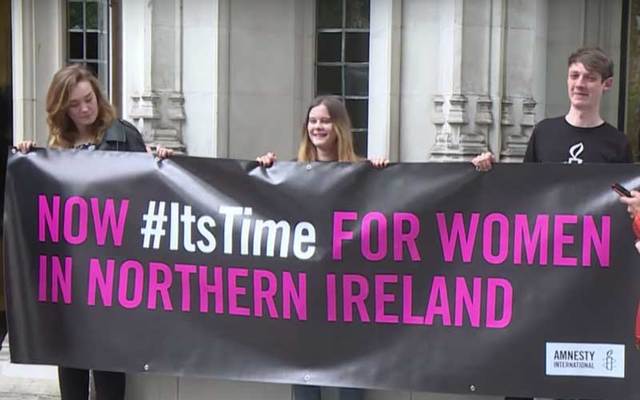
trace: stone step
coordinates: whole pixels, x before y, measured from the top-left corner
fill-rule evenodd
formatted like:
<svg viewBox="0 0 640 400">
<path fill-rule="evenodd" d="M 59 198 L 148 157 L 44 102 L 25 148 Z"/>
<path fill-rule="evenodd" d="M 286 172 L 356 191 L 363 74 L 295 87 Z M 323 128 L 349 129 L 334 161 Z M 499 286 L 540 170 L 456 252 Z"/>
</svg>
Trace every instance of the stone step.
<svg viewBox="0 0 640 400">
<path fill-rule="evenodd" d="M 6 339 L 0 354 L 0 399 L 43 400 L 60 400 L 57 376 L 57 367 L 49 366 L 18 364 L 14 364 L 10 362 L 8 341 Z"/>
</svg>

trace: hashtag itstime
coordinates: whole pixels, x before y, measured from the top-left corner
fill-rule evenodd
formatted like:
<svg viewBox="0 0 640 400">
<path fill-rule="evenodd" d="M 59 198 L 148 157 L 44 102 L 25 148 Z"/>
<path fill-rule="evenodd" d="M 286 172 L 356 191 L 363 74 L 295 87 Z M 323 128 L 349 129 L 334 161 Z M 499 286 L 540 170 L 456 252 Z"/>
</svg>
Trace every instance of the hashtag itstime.
<svg viewBox="0 0 640 400">
<path fill-rule="evenodd" d="M 156 201 L 150 201 L 149 203 L 147 212 L 143 216 L 143 226 L 141 229 L 141 233 L 143 236 L 143 248 L 149 248 L 151 239 L 153 238 L 153 249 L 158 249 L 160 246 L 160 240 L 166 233 L 164 226 L 168 219 L 165 213 L 165 202 L 161 200 L 158 204 L 158 208 L 156 213 Z"/>
</svg>

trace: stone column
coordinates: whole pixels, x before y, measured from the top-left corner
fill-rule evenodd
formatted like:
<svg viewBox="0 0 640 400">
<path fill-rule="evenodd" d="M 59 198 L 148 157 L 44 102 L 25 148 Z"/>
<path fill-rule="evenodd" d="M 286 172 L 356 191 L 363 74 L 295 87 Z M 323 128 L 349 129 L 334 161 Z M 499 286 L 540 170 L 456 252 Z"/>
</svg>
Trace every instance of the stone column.
<svg viewBox="0 0 640 400">
<path fill-rule="evenodd" d="M 441 16 L 443 25 L 449 32 L 443 36 L 451 39 L 442 41 L 440 56 L 442 62 L 441 91 L 434 98 L 434 114 L 433 121 L 436 125 L 437 135 L 430 159 L 436 161 L 468 160 L 487 149 L 488 128 L 493 124 L 492 100 L 489 96 L 488 83 L 490 42 L 491 0 L 454 0 L 440 3 L 443 10 Z"/>
<path fill-rule="evenodd" d="M 504 61 L 504 74 L 502 78 L 504 89 L 502 102 L 504 115 L 501 119 L 500 134 L 500 160 L 506 162 L 518 162 L 522 160 L 532 131 L 536 121 L 535 107 L 540 100 L 544 101 L 544 92 L 539 89 L 544 87 L 546 77 L 547 31 L 547 1 L 528 2 L 524 1 L 503 1 L 503 9 L 505 14 L 504 25 L 504 53 L 500 56 Z"/>
<path fill-rule="evenodd" d="M 451 30 L 447 40 L 443 41 L 440 56 L 442 64 L 443 90 L 434 97 L 434 117 L 432 122 L 436 125 L 437 137 L 431 152 L 431 159 L 438 161 L 469 160 L 479 153 L 489 150 L 505 161 L 519 161 L 523 156 L 535 119 L 534 109 L 537 103 L 536 96 L 540 95 L 538 88 L 543 87 L 546 67 L 546 0 L 531 1 L 483 0 L 455 0 L 442 3 L 442 25 Z"/>
<path fill-rule="evenodd" d="M 173 149 L 179 152 L 186 152 L 182 137 L 182 125 L 185 119 L 184 104 L 184 97 L 182 89 L 182 32 L 183 28 L 182 13 L 182 0 L 150 0 L 145 3 L 144 28 L 144 91 L 132 95 L 132 106 L 129 116 L 135 120 L 145 139 L 152 147 L 161 146 Z"/>
<path fill-rule="evenodd" d="M 386 156 L 393 161 L 397 161 L 399 156 L 398 142 L 399 138 L 399 99 L 401 46 L 400 39 L 402 34 L 401 29 L 402 0 L 376 0 L 371 3 L 369 79 L 368 157 Z"/>
</svg>

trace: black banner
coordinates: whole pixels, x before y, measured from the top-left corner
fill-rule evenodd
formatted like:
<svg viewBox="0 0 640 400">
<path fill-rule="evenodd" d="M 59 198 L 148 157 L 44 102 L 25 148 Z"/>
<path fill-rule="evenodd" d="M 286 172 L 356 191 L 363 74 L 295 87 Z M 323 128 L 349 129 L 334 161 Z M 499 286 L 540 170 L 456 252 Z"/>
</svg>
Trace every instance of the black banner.
<svg viewBox="0 0 640 400">
<path fill-rule="evenodd" d="M 497 165 L 489 173 L 476 172 L 470 164 L 397 164 L 378 171 L 367 164 L 277 162 L 270 170 L 235 160 L 177 157 L 157 163 L 147 154 L 39 150 L 10 157 L 5 202 L 5 255 L 12 361 L 123 371 L 210 376 L 229 379 L 423 391 L 576 398 L 630 399 L 640 391 L 640 353 L 635 346 L 635 320 L 640 291 L 640 266 L 628 215 L 610 186 L 616 180 L 631 188 L 640 186 L 640 171 L 633 165 Z"/>
</svg>

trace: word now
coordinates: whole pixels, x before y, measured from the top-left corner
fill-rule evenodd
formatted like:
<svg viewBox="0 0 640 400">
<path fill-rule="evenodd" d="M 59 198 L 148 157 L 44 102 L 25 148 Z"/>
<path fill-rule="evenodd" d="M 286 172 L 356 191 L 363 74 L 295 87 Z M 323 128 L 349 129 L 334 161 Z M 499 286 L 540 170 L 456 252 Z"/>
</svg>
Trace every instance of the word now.
<svg viewBox="0 0 640 400">
<path fill-rule="evenodd" d="M 61 238 L 69 244 L 74 245 L 79 245 L 86 242 L 89 234 L 89 227 L 92 225 L 97 245 L 104 246 L 107 242 L 107 238 L 110 232 L 113 245 L 117 247 L 121 246 L 128 209 L 129 200 L 125 199 L 117 201 L 110 198 L 104 200 L 94 197 L 89 199 L 79 196 L 72 196 L 63 200 L 60 195 L 54 195 L 50 198 L 45 195 L 38 195 L 38 241 L 43 242 L 50 241 L 54 243 L 60 242 Z"/>
</svg>

